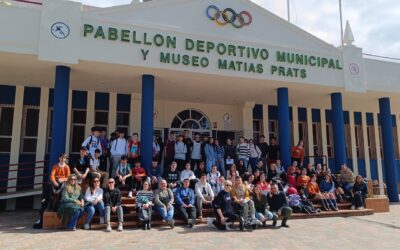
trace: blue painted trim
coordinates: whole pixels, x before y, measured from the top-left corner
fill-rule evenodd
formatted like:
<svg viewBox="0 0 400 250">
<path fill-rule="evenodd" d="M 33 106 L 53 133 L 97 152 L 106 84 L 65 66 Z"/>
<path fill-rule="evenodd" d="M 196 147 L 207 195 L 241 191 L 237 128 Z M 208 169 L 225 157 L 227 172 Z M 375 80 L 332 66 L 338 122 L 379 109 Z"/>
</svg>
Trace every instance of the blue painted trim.
<svg viewBox="0 0 400 250">
<path fill-rule="evenodd" d="M 374 180 L 378 180 L 378 163 L 376 159 L 370 159 L 370 167 L 371 179 Z"/>
<path fill-rule="evenodd" d="M 278 120 L 278 110 L 277 106 L 270 105 L 269 104 L 268 109 L 269 120 Z"/>
<path fill-rule="evenodd" d="M 24 90 L 24 95 L 23 104 L 26 105 L 36 106 L 40 106 L 40 100 L 41 92 L 41 88 L 37 87 L 25 87 Z"/>
<path fill-rule="evenodd" d="M 349 124 L 350 122 L 349 123 L 350 118 L 349 115 L 349 111 L 344 111 L 344 115 L 343 113 L 344 117 L 344 122 L 345 124 Z"/>
<path fill-rule="evenodd" d="M 320 110 L 318 109 L 312 109 L 312 122 L 315 122 L 320 123 L 321 121 Z"/>
<path fill-rule="evenodd" d="M 290 130 L 289 107 L 288 88 L 280 88 L 277 90 L 278 100 L 278 118 L 279 134 L 280 156 L 282 164 L 286 168 L 291 165 L 291 149 Z"/>
<path fill-rule="evenodd" d="M 153 146 L 153 136 L 154 122 L 153 118 L 154 106 L 154 75 L 142 75 L 142 91 L 141 124 L 141 156 L 142 166 L 148 171 L 150 170 L 152 162 Z"/>
<path fill-rule="evenodd" d="M 298 110 L 298 121 L 302 122 L 306 122 L 307 120 L 307 109 L 305 108 L 299 107 Z"/>
<path fill-rule="evenodd" d="M 15 101 L 16 87 L 14 86 L 4 85 L 0 85 L 0 104 L 5 104 L 14 105 Z"/>
<path fill-rule="evenodd" d="M 0 165 L 2 165 L 2 167 L 0 167 L 0 179 L 8 179 L 9 170 L 10 156 L 9 154 L 0 154 Z M 7 188 L 7 181 L 1 181 L 0 184 L 0 192 L 6 192 Z"/>
<path fill-rule="evenodd" d="M 354 112 L 354 121 L 355 125 L 362 125 L 362 117 L 361 112 Z"/>
<path fill-rule="evenodd" d="M 52 121 L 52 140 L 50 153 L 49 172 L 48 176 L 49 176 L 53 165 L 58 162 L 58 157 L 60 153 L 65 153 L 66 136 L 67 124 L 68 102 L 69 90 L 70 72 L 70 68 L 65 66 L 56 66 L 55 84 L 54 91 L 54 105 Z"/>
<path fill-rule="evenodd" d="M 333 117 L 332 110 L 325 110 L 326 122 L 327 123 L 332 123 Z"/>
<path fill-rule="evenodd" d="M 98 110 L 109 110 L 109 93 L 97 92 L 95 94 L 95 109 Z"/>
<path fill-rule="evenodd" d="M 363 176 L 364 177 L 366 177 L 366 167 L 365 160 L 363 159 L 359 159 L 357 160 L 358 166 L 358 170 L 359 174 Z"/>
<path fill-rule="evenodd" d="M 54 88 L 50 88 L 49 90 L 49 94 L 48 105 L 49 107 L 53 107 L 54 99 Z"/>
<path fill-rule="evenodd" d="M 366 113 L 366 121 L 367 125 L 372 126 L 374 125 L 374 118 L 373 113 Z"/>
<path fill-rule="evenodd" d="M 253 119 L 263 119 L 263 105 L 257 104 L 256 104 L 253 109 Z"/>
<path fill-rule="evenodd" d="M 344 121 L 342 103 L 342 97 L 341 93 L 331 93 L 331 102 L 333 118 L 332 122 L 333 128 L 334 150 L 335 162 L 334 171 L 331 172 L 337 172 L 340 168 L 341 164 L 346 164 L 346 159 L 345 140 L 344 125 Z"/>
<path fill-rule="evenodd" d="M 72 93 L 72 108 L 75 109 L 87 109 L 87 91 L 79 91 L 73 90 Z"/>
<path fill-rule="evenodd" d="M 292 121 L 293 119 L 293 112 L 292 107 L 289 107 L 289 120 Z"/>
<path fill-rule="evenodd" d="M 117 111 L 123 111 L 130 112 L 131 99 L 131 95 L 127 94 L 117 94 Z"/>
<path fill-rule="evenodd" d="M 382 128 L 382 140 L 383 146 L 384 164 L 386 176 L 386 180 L 388 197 L 391 202 L 399 202 L 398 187 L 398 181 L 396 171 L 396 166 L 394 148 L 393 138 L 392 119 L 390 103 L 390 98 L 380 98 L 379 101 L 379 105 L 380 113 Z"/>
</svg>

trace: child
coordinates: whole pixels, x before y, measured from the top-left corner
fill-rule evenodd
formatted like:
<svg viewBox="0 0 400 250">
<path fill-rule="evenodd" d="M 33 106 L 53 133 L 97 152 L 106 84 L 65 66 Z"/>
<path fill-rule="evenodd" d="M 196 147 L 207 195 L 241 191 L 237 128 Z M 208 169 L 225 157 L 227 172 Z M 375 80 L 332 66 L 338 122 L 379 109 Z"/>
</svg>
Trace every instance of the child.
<svg viewBox="0 0 400 250">
<path fill-rule="evenodd" d="M 138 190 L 142 190 L 144 181 L 146 181 L 147 174 L 146 173 L 145 169 L 141 166 L 141 162 L 139 161 L 138 160 L 135 164 L 133 169 L 132 170 L 132 174 L 134 178 L 134 186 L 133 190 L 135 191 Z"/>
<path fill-rule="evenodd" d="M 86 148 L 88 153 L 89 158 L 94 158 L 95 151 L 96 149 L 100 150 L 100 154 L 99 155 L 101 154 L 101 146 L 99 138 L 99 131 L 97 127 L 92 127 L 91 130 L 91 135 L 88 136 L 84 141 L 81 146 Z"/>
<path fill-rule="evenodd" d="M 101 151 L 100 149 L 96 149 L 94 152 L 94 157 L 90 159 L 90 163 L 91 179 L 93 179 L 96 177 L 100 179 L 102 179 L 103 188 L 106 188 L 107 186 L 109 176 L 107 172 L 102 171 L 99 169 L 100 161 L 99 156 L 100 158 Z"/>
<path fill-rule="evenodd" d="M 128 149 L 129 163 L 132 165 L 130 166 L 134 165 L 135 162 L 139 160 L 140 154 L 140 143 L 138 139 L 138 133 L 133 133 L 132 138 L 128 145 Z"/>
<path fill-rule="evenodd" d="M 115 179 L 118 184 L 124 186 L 126 185 L 129 186 L 130 190 L 128 194 L 128 198 L 133 198 L 133 194 L 132 193 L 134 185 L 134 182 L 132 176 L 132 172 L 131 167 L 129 163 L 127 163 L 127 158 L 126 156 L 122 156 L 120 162 L 120 163 L 117 167 L 115 173 Z"/>
</svg>

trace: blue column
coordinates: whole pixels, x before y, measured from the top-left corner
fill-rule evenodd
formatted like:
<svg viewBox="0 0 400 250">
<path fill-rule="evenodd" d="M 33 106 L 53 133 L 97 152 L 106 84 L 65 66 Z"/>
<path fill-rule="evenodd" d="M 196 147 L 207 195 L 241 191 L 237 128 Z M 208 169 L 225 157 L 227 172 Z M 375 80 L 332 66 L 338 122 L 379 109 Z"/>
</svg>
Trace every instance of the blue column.
<svg viewBox="0 0 400 250">
<path fill-rule="evenodd" d="M 278 98 L 278 117 L 279 135 L 280 157 L 283 166 L 286 168 L 291 165 L 291 152 L 290 129 L 289 105 L 288 92 L 288 88 L 280 88 L 277 90 Z"/>
<path fill-rule="evenodd" d="M 56 66 L 55 82 L 54 91 L 53 113 L 52 120 L 51 147 L 50 152 L 49 171 L 48 180 L 53 165 L 58 162 L 58 156 L 62 153 L 66 153 L 65 147 L 66 141 L 67 120 L 68 108 L 69 85 L 70 75 L 70 68 L 66 66 Z"/>
<path fill-rule="evenodd" d="M 342 104 L 342 93 L 331 93 L 331 104 L 333 117 L 332 122 L 333 128 L 334 150 L 334 156 L 335 162 L 334 169 L 331 169 L 333 174 L 337 172 L 340 168 L 342 164 L 346 164 L 345 136 L 344 123 L 343 109 Z"/>
<path fill-rule="evenodd" d="M 152 161 L 153 147 L 153 132 L 154 122 L 153 118 L 154 106 L 154 75 L 142 75 L 142 96 L 141 119 L 141 158 L 142 164 L 146 170 L 150 170 Z"/>
<path fill-rule="evenodd" d="M 382 136 L 384 165 L 385 169 L 387 190 L 388 196 L 390 202 L 399 202 L 399 200 L 396 167 L 394 148 L 394 143 L 392 125 L 392 120 L 390 102 L 390 98 L 380 98 L 379 101 L 380 115 Z"/>
</svg>

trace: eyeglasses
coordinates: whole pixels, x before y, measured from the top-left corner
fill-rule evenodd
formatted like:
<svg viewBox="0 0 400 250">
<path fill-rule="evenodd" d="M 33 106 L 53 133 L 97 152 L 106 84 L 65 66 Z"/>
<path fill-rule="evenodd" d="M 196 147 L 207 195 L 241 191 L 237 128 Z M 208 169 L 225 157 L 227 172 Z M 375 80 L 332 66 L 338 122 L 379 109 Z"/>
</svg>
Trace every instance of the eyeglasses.
<svg viewBox="0 0 400 250">
<path fill-rule="evenodd" d="M 95 183 L 99 183 L 101 181 L 97 180 L 94 180 Z"/>
<path fill-rule="evenodd" d="M 77 179 L 74 178 L 70 179 L 70 181 L 77 181 L 75 180 Z"/>
</svg>

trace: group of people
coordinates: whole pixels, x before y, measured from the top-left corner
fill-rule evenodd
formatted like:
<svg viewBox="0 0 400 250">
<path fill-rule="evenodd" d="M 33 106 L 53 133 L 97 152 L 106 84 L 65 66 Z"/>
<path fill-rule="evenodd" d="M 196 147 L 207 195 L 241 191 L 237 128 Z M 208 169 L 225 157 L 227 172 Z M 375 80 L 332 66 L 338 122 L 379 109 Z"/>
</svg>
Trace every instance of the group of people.
<svg viewBox="0 0 400 250">
<path fill-rule="evenodd" d="M 223 230 L 229 230 L 233 222 L 238 221 L 241 230 L 248 226 L 265 225 L 269 219 L 275 227 L 279 216 L 283 219 L 281 226 L 288 227 L 287 221 L 293 212 L 319 213 L 313 202 L 320 202 L 323 210 L 338 210 L 337 201 L 352 200 L 352 209 L 362 209 L 368 192 L 364 180 L 360 175 L 356 178 L 347 166 L 343 165 L 338 178 L 318 163 L 315 169 L 311 164 L 303 166 L 304 158 L 303 142 L 292 148 L 292 166 L 284 169 L 279 159 L 279 147 L 275 138 L 271 138 L 270 144 L 266 143 L 264 136 L 260 136 L 258 143 L 240 137 L 236 146 L 229 138 L 223 146 L 217 139 L 205 137 L 201 141 L 200 134 L 194 134 L 194 140 L 190 139 L 187 130 L 177 137 L 172 131 L 164 145 L 158 138 L 153 141 L 153 159 L 151 168 L 142 167 L 140 160 L 140 142 L 136 133 L 127 139 L 122 131 L 116 131 L 110 140 L 105 135 L 105 131 L 100 131 L 96 128 L 92 128 L 92 133 L 83 142 L 79 157 L 73 160 L 70 168 L 66 163 L 67 155 L 60 155 L 59 163 L 53 166 L 50 178 L 52 185 L 53 193 L 61 192 L 61 202 L 57 209 L 58 214 L 69 230 L 75 230 L 78 219 L 87 211 L 84 228 L 89 230 L 94 213 L 98 211 L 101 223 L 107 224 L 107 231 L 111 231 L 110 213 L 118 213 L 118 231 L 123 231 L 123 213 L 120 188 L 129 189 L 127 198 L 136 198 L 137 217 L 142 223 L 144 229 L 150 229 L 153 209 L 161 216 L 162 220 L 172 228 L 174 227 L 174 211 L 178 210 L 188 226 L 193 227 L 196 223 L 196 218 L 203 219 L 203 206 L 211 207 L 216 219 L 207 218 L 208 225 Z M 89 184 L 85 192 L 81 192 L 81 185 Z"/>
</svg>

